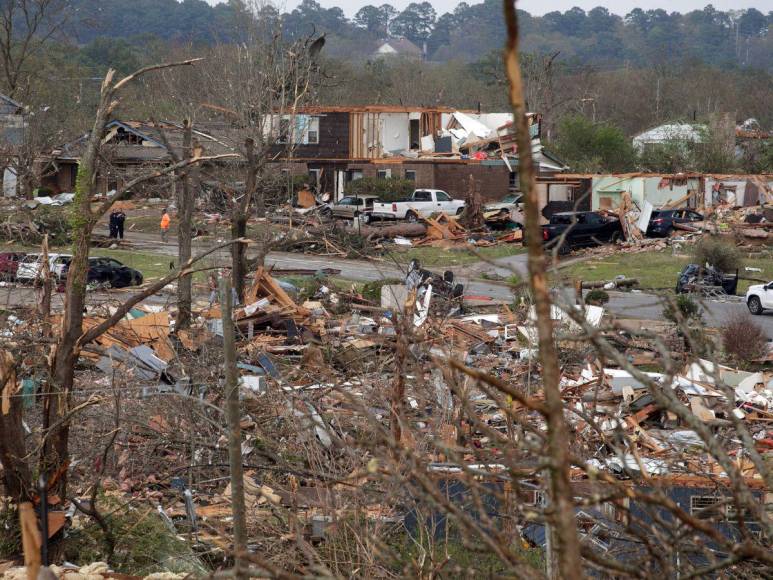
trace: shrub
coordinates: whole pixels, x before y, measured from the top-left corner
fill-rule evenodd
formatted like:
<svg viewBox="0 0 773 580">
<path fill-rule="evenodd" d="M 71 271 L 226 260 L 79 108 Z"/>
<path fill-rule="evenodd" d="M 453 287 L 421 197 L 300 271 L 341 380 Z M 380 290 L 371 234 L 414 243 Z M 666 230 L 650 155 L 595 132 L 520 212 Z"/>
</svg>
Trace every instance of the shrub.
<svg viewBox="0 0 773 580">
<path fill-rule="evenodd" d="M 382 279 L 379 280 L 367 282 L 362 286 L 361 295 L 367 299 L 380 304 L 381 298 L 381 288 L 385 285 L 398 285 L 403 283 L 403 280 L 397 279 Z"/>
<path fill-rule="evenodd" d="M 408 197 L 415 189 L 415 182 L 411 180 L 392 178 L 383 179 L 379 178 L 363 178 L 349 182 L 344 190 L 347 195 L 375 195 L 385 202 L 394 201 Z"/>
<path fill-rule="evenodd" d="M 600 306 L 607 303 L 610 299 L 609 294 L 605 291 L 601 289 L 592 289 L 586 294 L 585 299 L 585 303 Z"/>
<path fill-rule="evenodd" d="M 768 352 L 768 338 L 761 326 L 752 320 L 748 313 L 736 313 L 725 325 L 722 330 L 722 342 L 725 353 L 737 364 L 746 365 L 751 361 L 761 359 Z"/>
<path fill-rule="evenodd" d="M 731 272 L 742 266 L 742 257 L 741 253 L 735 245 L 731 243 L 712 236 L 704 236 L 695 246 L 693 254 L 696 263 L 702 266 L 708 264 L 718 270 L 724 272 Z"/>
<path fill-rule="evenodd" d="M 663 310 L 663 314 L 664 318 L 672 322 L 677 323 L 681 321 L 700 320 L 702 317 L 702 312 L 698 303 L 688 294 L 679 294 L 674 301 L 668 301 Z"/>
</svg>

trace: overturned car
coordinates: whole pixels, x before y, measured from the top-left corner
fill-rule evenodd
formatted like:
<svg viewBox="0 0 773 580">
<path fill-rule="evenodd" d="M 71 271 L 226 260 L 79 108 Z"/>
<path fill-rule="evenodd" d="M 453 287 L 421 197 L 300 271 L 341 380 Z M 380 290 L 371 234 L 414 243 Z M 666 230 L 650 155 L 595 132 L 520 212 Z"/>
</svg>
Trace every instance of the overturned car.
<svg viewBox="0 0 773 580">
<path fill-rule="evenodd" d="M 678 276 L 675 290 L 677 294 L 689 293 L 692 292 L 704 294 L 722 294 L 735 295 L 737 290 L 738 280 L 738 271 L 733 274 L 728 274 L 709 266 L 702 266 L 690 263 L 684 266 Z"/>
</svg>

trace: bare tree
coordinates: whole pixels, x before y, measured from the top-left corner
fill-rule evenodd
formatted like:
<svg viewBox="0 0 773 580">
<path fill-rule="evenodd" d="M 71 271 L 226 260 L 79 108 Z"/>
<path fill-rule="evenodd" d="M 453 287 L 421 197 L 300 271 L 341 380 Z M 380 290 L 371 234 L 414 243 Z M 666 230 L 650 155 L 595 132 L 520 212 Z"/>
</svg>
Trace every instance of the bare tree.
<svg viewBox="0 0 773 580">
<path fill-rule="evenodd" d="M 49 473 L 62 473 L 57 483 L 61 497 L 65 496 L 68 436 L 71 417 L 70 403 L 74 377 L 74 370 L 83 342 L 83 316 L 86 294 L 86 281 L 91 235 L 96 222 L 111 208 L 112 204 L 126 196 L 133 188 L 146 181 L 180 170 L 208 158 L 189 158 L 155 171 L 136 177 L 128 182 L 112 197 L 92 209 L 91 204 L 96 192 L 96 181 L 100 168 L 100 154 L 109 118 L 119 104 L 122 90 L 140 76 L 152 71 L 176 66 L 193 65 L 195 59 L 184 62 L 154 65 L 144 68 L 116 82 L 112 69 L 108 72 L 102 85 L 100 99 L 92 129 L 87 139 L 79 167 L 71 223 L 73 239 L 73 255 L 67 277 L 64 313 L 60 336 L 54 350 L 51 367 L 51 377 L 46 386 L 43 427 L 46 433 L 40 466 L 41 471 Z M 93 329 L 87 335 L 93 337 Z"/>
<path fill-rule="evenodd" d="M 505 53 L 505 65 L 510 84 L 510 98 L 516 126 L 519 157 L 519 172 L 520 186 L 526 201 L 525 215 L 526 219 L 525 229 L 528 242 L 530 283 L 536 309 L 540 359 L 543 368 L 542 385 L 545 396 L 545 414 L 548 430 L 548 443 L 551 502 L 555 514 L 554 520 L 558 542 L 555 548 L 562 575 L 568 578 L 577 578 L 581 576 L 579 543 L 577 538 L 571 489 L 569 479 L 568 441 L 569 433 L 563 414 L 563 402 L 559 385 L 560 372 L 553 332 L 545 255 L 540 234 L 539 203 L 536 188 L 536 178 L 531 151 L 531 140 L 527 122 L 518 55 L 518 17 L 513 0 L 504 0 L 505 21 L 508 35 Z"/>
<path fill-rule="evenodd" d="M 67 21 L 70 5 L 69 0 L 6 0 L 0 6 L 0 60 L 4 89 L 11 98 L 16 97 L 29 73 L 25 68 L 30 58 L 44 47 L 47 42 L 59 32 Z"/>
<path fill-rule="evenodd" d="M 302 107 L 314 99 L 317 73 L 316 57 L 324 44 L 324 38 L 307 37 L 289 44 L 284 41 L 275 22 L 253 18 L 243 23 L 245 41 L 237 45 L 218 45 L 210 49 L 205 63 L 193 70 L 176 72 L 167 81 L 167 86 L 176 86 L 175 93 L 187 95 L 183 107 L 187 115 L 192 108 L 198 109 L 197 119 L 203 120 L 205 112 L 211 117 L 220 118 L 225 117 L 230 126 L 229 135 L 222 140 L 241 157 L 226 167 L 209 168 L 213 173 L 202 172 L 202 177 L 217 182 L 227 198 L 231 225 L 231 234 L 234 239 L 245 237 L 247 233 L 247 222 L 253 212 L 259 219 L 265 216 L 266 202 L 264 182 L 272 169 L 271 162 L 290 154 L 305 137 L 308 130 L 309 117 L 300 115 Z M 243 296 L 245 276 L 247 272 L 246 248 L 236 244 L 232 249 L 232 284 L 239 297 Z M 270 243 L 271 236 L 268 232 L 257 240 L 259 247 Z M 264 256 L 267 250 L 258 247 L 258 254 Z"/>
</svg>

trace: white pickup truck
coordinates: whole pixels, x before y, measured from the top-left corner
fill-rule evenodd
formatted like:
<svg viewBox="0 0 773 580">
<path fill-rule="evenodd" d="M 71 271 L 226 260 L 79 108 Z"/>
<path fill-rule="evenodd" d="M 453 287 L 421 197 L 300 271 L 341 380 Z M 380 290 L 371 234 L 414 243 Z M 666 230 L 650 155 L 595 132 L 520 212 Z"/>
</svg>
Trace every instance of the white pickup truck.
<svg viewBox="0 0 773 580">
<path fill-rule="evenodd" d="M 465 202 L 461 200 L 454 200 L 445 191 L 434 189 L 416 189 L 408 199 L 391 202 L 375 202 L 371 214 L 371 218 L 390 219 L 406 219 L 412 223 L 423 217 L 428 217 L 434 213 L 444 212 L 451 215 L 460 214 L 464 210 Z"/>
</svg>

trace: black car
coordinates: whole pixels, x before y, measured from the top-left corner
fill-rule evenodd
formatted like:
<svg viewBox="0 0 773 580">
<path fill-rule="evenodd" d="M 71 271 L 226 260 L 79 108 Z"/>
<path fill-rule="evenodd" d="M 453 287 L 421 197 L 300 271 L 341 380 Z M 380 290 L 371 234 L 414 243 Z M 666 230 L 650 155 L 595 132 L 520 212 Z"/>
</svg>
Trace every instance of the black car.
<svg viewBox="0 0 773 580">
<path fill-rule="evenodd" d="M 730 295 L 735 295 L 737 290 L 738 280 L 738 273 L 733 274 L 726 274 L 711 267 L 703 267 L 697 264 L 687 264 L 679 274 L 675 290 L 677 294 L 686 293 L 693 291 L 697 291 L 705 293 L 713 290 L 722 293 Z"/>
<path fill-rule="evenodd" d="M 87 278 L 87 285 L 101 285 L 108 286 L 112 288 L 120 288 L 142 284 L 143 280 L 142 273 L 121 263 L 117 260 L 107 257 L 90 257 Z M 62 274 L 62 279 L 65 280 L 69 271 L 70 263 L 65 265 Z"/>
<path fill-rule="evenodd" d="M 654 210 L 651 215 L 646 234 L 655 237 L 668 237 L 674 230 L 674 224 L 679 223 L 687 223 L 703 221 L 705 217 L 701 214 L 690 209 L 671 209 L 667 210 Z"/>
</svg>

